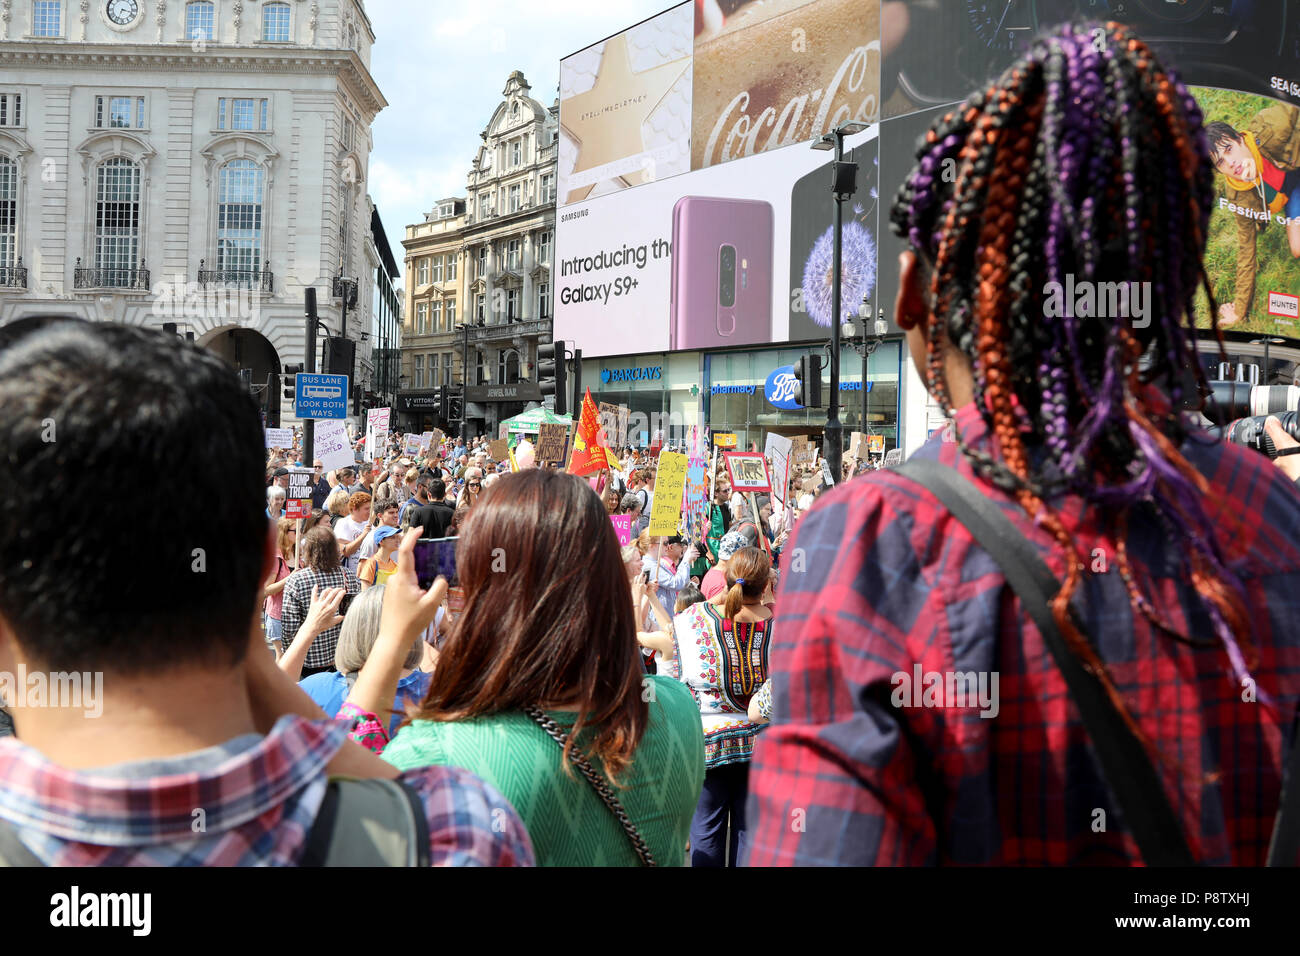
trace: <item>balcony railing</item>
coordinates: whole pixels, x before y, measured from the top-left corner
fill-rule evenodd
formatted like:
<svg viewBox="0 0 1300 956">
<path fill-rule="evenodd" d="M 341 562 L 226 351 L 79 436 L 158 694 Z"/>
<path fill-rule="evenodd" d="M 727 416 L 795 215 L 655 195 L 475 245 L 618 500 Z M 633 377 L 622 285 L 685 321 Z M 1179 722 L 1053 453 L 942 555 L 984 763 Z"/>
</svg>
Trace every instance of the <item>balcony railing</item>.
<svg viewBox="0 0 1300 956">
<path fill-rule="evenodd" d="M 269 270 L 205 269 L 205 260 L 201 260 L 198 272 L 198 282 L 201 287 L 245 288 L 271 294 L 274 290 L 274 274 Z"/>
<path fill-rule="evenodd" d="M 115 268 L 82 267 L 78 257 L 74 271 L 74 289 L 89 290 L 110 288 L 125 289 L 136 291 L 148 291 L 151 287 L 150 272 L 145 266 L 145 259 L 141 259 L 139 268 Z"/>
<path fill-rule="evenodd" d="M 19 256 L 15 265 L 0 267 L 0 287 L 7 288 L 28 289 L 28 269 L 22 263 L 22 257 Z"/>
</svg>

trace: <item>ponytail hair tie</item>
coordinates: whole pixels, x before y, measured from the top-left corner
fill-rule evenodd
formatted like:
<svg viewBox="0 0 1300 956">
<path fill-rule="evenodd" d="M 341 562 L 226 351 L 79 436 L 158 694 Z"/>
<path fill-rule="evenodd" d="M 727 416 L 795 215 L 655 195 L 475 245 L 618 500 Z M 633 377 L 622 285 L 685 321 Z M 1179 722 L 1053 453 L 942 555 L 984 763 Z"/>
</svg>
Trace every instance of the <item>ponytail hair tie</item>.
<svg viewBox="0 0 1300 956">
<path fill-rule="evenodd" d="M 736 578 L 734 583 L 738 585 L 742 585 L 743 586 L 746 582 L 745 578 L 741 577 L 742 578 Z"/>
</svg>

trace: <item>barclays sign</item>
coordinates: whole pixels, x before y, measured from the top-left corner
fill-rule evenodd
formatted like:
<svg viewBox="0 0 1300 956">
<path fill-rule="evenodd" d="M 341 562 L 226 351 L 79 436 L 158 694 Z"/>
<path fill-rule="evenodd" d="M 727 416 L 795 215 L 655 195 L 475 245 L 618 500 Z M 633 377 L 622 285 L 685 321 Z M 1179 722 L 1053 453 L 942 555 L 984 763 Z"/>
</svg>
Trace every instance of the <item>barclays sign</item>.
<svg viewBox="0 0 1300 956">
<path fill-rule="evenodd" d="M 614 369 L 603 368 L 601 372 L 601 379 L 604 384 L 615 382 L 653 381 L 662 379 L 662 367 L 632 367 L 634 368 Z"/>
<path fill-rule="evenodd" d="M 786 410 L 796 410 L 804 407 L 795 397 L 799 382 L 794 373 L 793 366 L 783 366 L 772 371 L 767 378 L 764 387 L 764 393 L 768 402 L 776 408 Z"/>
</svg>

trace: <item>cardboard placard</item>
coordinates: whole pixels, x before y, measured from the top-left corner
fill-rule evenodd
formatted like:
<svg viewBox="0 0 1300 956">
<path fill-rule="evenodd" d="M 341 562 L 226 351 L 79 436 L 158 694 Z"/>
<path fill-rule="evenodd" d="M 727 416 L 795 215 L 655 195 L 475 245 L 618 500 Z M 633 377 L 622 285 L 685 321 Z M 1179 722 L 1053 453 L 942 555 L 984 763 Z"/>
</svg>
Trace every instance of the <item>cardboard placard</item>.
<svg viewBox="0 0 1300 956">
<path fill-rule="evenodd" d="M 872 454 L 885 454 L 885 435 L 870 435 L 868 438 L 868 451 Z"/>
<path fill-rule="evenodd" d="M 889 450 L 885 455 L 884 462 L 884 467 L 893 467 L 902 463 L 902 449 L 897 447 Z"/>
<path fill-rule="evenodd" d="M 325 419 L 316 421 L 314 433 L 314 458 L 321 460 L 325 472 L 355 466 L 355 456 L 342 419 Z"/>
<path fill-rule="evenodd" d="M 745 452 L 726 452 L 725 457 L 728 474 L 731 480 L 733 492 L 742 493 L 771 492 L 771 482 L 765 458 L 761 453 Z"/>
<path fill-rule="evenodd" d="M 539 433 L 535 453 L 535 461 L 540 463 L 564 462 L 568 427 L 561 424 L 540 424 Z"/>
<path fill-rule="evenodd" d="M 765 455 L 771 462 L 771 470 L 774 498 L 783 507 L 787 504 L 793 442 L 789 438 L 773 433 L 767 433 Z"/>
<path fill-rule="evenodd" d="M 676 534 L 679 527 L 689 459 L 684 454 L 664 451 L 658 457 L 657 477 L 648 532 L 653 536 Z"/>
<path fill-rule="evenodd" d="M 816 448 L 809 440 L 807 436 L 796 436 L 791 439 L 792 445 L 792 460 L 795 465 L 807 465 L 815 462 Z"/>
<path fill-rule="evenodd" d="M 713 444 L 720 448 L 735 448 L 738 444 L 738 436 L 733 433 L 718 433 L 713 436 Z"/>
<path fill-rule="evenodd" d="M 598 419 L 605 436 L 605 441 L 608 446 L 621 448 L 622 446 L 618 441 L 618 427 L 620 412 L 619 406 L 601 402 L 598 406 Z"/>
<path fill-rule="evenodd" d="M 507 439 L 496 439 L 489 442 L 489 454 L 492 459 L 496 461 L 507 459 L 509 446 Z"/>
<path fill-rule="evenodd" d="M 292 449 L 294 444 L 293 428 L 267 428 L 264 430 L 265 436 L 265 448 Z"/>
</svg>

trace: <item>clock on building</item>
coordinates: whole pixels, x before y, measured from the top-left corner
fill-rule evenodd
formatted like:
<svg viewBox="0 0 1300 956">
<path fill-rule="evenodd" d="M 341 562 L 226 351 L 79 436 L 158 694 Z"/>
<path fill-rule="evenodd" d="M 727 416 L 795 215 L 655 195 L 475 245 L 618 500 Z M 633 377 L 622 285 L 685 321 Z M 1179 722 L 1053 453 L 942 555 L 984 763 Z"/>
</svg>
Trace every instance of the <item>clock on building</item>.
<svg viewBox="0 0 1300 956">
<path fill-rule="evenodd" d="M 138 0 L 107 0 L 106 9 L 107 16 L 111 22 L 119 26 L 126 26 L 132 24 L 138 17 L 140 10 Z"/>
</svg>

